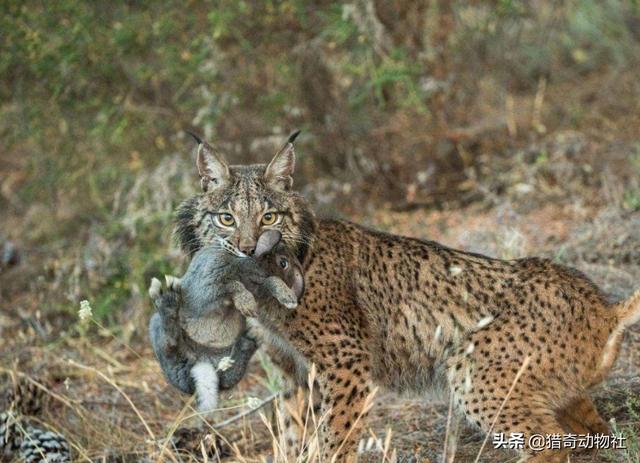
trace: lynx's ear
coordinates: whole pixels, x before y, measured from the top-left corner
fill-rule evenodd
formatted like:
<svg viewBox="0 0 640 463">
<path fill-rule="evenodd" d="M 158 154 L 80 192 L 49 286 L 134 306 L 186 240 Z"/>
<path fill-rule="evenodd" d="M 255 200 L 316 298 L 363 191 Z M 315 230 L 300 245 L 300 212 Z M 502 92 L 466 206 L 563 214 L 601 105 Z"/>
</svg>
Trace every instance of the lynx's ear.
<svg viewBox="0 0 640 463">
<path fill-rule="evenodd" d="M 230 174 L 228 165 L 221 154 L 216 151 L 213 147 L 206 142 L 194 137 L 198 141 L 197 154 L 197 166 L 199 174 L 201 178 L 201 184 L 203 191 L 207 192 L 211 189 L 216 189 L 226 184 L 230 178 Z"/>
<path fill-rule="evenodd" d="M 268 185 L 275 189 L 284 190 L 289 190 L 293 184 L 293 174 L 295 166 L 295 155 L 293 142 L 300 132 L 298 131 L 292 134 L 285 145 L 274 157 L 268 165 L 264 174 L 264 178 Z"/>
</svg>

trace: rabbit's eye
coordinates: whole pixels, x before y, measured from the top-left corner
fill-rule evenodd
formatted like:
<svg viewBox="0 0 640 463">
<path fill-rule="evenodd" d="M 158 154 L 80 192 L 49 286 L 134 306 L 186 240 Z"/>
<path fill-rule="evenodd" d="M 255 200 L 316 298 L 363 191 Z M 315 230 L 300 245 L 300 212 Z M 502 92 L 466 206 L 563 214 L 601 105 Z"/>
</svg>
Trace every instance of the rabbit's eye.
<svg viewBox="0 0 640 463">
<path fill-rule="evenodd" d="M 280 258 L 279 263 L 279 265 L 282 267 L 280 268 L 287 269 L 289 265 L 289 264 L 287 259 L 283 257 L 284 258 Z"/>
</svg>

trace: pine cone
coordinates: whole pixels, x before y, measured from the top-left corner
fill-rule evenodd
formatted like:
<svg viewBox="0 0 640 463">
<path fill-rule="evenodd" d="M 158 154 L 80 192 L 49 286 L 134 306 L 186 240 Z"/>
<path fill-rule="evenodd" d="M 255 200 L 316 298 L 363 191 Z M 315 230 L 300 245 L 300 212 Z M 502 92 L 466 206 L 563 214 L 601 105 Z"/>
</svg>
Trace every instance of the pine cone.
<svg viewBox="0 0 640 463">
<path fill-rule="evenodd" d="M 5 393 L 5 400 L 7 407 L 22 415 L 31 416 L 36 416 L 41 412 L 44 406 L 46 395 L 43 390 L 31 382 L 21 377 L 17 382 L 10 386 Z"/>
<path fill-rule="evenodd" d="M 22 437 L 17 426 L 17 419 L 15 415 L 10 412 L 2 412 L 0 415 L 0 456 L 4 453 L 12 453 L 19 449 Z"/>
<path fill-rule="evenodd" d="M 20 457 L 27 463 L 59 463 L 71 461 L 70 451 L 70 447 L 64 436 L 57 433 L 32 427 L 28 427 L 20 448 Z"/>
</svg>

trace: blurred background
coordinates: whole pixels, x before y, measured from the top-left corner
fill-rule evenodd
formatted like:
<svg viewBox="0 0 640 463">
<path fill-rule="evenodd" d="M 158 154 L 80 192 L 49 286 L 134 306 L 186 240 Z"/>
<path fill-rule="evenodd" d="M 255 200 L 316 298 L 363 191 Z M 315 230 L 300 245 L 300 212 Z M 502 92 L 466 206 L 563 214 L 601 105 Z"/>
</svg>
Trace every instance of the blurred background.
<svg viewBox="0 0 640 463">
<path fill-rule="evenodd" d="M 66 361 L 71 358 L 105 372 L 130 394 L 153 429 L 162 429 L 184 402 L 162 380 L 147 343 L 146 325 L 151 309 L 145 291 L 151 276 L 182 272 L 185 262 L 172 240 L 172 214 L 177 204 L 197 191 L 194 144 L 183 130 L 194 130 L 219 147 L 231 163 L 267 162 L 294 129 L 302 129 L 297 146 L 296 184 L 319 214 L 348 218 L 383 230 L 442 241 L 446 244 L 508 259 L 536 253 L 581 268 L 615 298 L 640 285 L 640 9 L 637 0 L 538 0 L 448 1 L 444 0 L 268 1 L 190 1 L 48 2 L 4 0 L 0 6 L 0 362 L 15 391 L 17 379 L 45 374 L 48 391 L 78 398 L 73 408 L 56 401 L 45 409 L 72 443 L 92 458 L 108 451 L 146 453 L 147 445 L 136 429 L 141 423 L 110 385 Z M 440 408 L 399 400 L 371 424 L 383 432 L 397 413 L 421 430 L 443 428 L 416 424 Z M 405 429 L 394 443 L 408 452 L 420 442 L 425 459 L 442 453 L 443 434 L 413 434 Z M 640 362 L 636 349 L 627 349 L 617 367 L 625 391 L 634 390 Z M 271 375 L 268 360 L 261 356 L 241 391 L 268 388 L 260 378 Z M 639 425 L 640 399 L 617 412 L 627 427 Z M 81 299 L 90 301 L 94 324 L 79 325 L 76 318 Z M 112 432 L 91 434 L 91 416 Z M 248 454 L 261 447 L 257 441 L 243 444 Z M 242 401 L 243 391 L 228 400 Z M 630 341 L 640 341 L 637 330 Z"/>
</svg>

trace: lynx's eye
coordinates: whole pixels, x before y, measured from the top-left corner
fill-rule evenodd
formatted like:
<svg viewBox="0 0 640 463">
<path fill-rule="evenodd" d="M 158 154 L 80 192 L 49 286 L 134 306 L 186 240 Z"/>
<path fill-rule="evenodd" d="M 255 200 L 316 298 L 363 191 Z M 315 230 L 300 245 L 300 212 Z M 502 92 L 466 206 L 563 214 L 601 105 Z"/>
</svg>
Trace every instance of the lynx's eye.
<svg viewBox="0 0 640 463">
<path fill-rule="evenodd" d="M 219 224 L 225 227 L 230 227 L 234 225 L 235 224 L 235 220 L 233 216 L 231 214 L 227 213 L 221 213 L 216 216 L 217 220 Z"/>
<path fill-rule="evenodd" d="M 279 218 L 279 214 L 272 212 L 268 212 L 263 215 L 262 220 L 262 225 L 271 225 L 275 224 L 278 220 Z"/>
<path fill-rule="evenodd" d="M 288 268 L 289 264 L 287 258 L 283 257 L 281 257 L 279 261 L 279 265 L 282 266 L 280 267 L 286 270 Z"/>
</svg>

